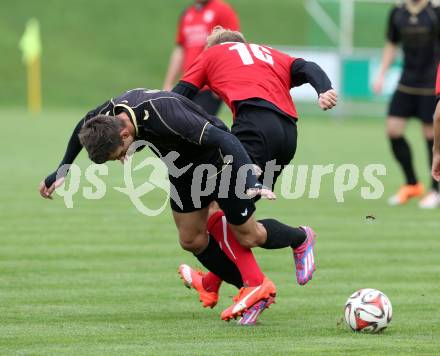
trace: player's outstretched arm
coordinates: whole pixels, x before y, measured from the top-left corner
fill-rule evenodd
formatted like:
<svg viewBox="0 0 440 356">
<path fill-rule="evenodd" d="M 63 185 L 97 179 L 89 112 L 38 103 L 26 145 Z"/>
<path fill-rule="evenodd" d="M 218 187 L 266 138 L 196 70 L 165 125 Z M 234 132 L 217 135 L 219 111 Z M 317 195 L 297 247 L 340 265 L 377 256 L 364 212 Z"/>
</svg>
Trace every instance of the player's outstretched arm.
<svg viewBox="0 0 440 356">
<path fill-rule="evenodd" d="M 52 195 L 55 189 L 62 185 L 64 180 L 64 176 L 62 176 L 57 178 L 58 169 L 62 166 L 68 164 L 72 164 L 77 156 L 81 152 L 82 146 L 79 140 L 78 135 L 85 121 L 83 118 L 75 127 L 73 132 L 70 138 L 63 158 L 57 169 L 46 177 L 40 184 L 39 189 L 40 194 L 43 198 L 48 199 L 52 199 Z M 67 171 L 64 173 L 67 174 Z"/>
<path fill-rule="evenodd" d="M 41 181 L 39 187 L 39 191 L 41 196 L 46 199 L 53 199 L 52 195 L 55 190 L 56 189 L 63 184 L 65 178 L 63 177 L 61 177 L 48 187 L 46 185 L 45 180 Z"/>
<path fill-rule="evenodd" d="M 102 112 L 109 111 L 112 107 L 112 101 L 107 101 L 95 109 L 88 112 L 85 117 L 78 122 L 74 129 L 67 146 L 64 156 L 57 169 L 46 177 L 39 185 L 39 192 L 42 197 L 46 199 L 52 199 L 52 195 L 55 189 L 63 183 L 64 179 L 68 172 L 68 170 L 60 171 L 61 175 L 57 177 L 59 168 L 63 166 L 72 164 L 82 149 L 82 147 L 78 135 L 85 122 Z"/>
<path fill-rule="evenodd" d="M 434 179 L 440 182 L 440 100 L 437 104 L 436 110 L 434 116 L 434 137 L 433 154 L 432 171 L 432 175 Z"/>
<path fill-rule="evenodd" d="M 291 66 L 291 83 L 292 87 L 297 87 L 307 83 L 311 84 L 317 93 L 318 95 L 318 104 L 322 110 L 327 110 L 333 108 L 337 103 L 337 93 L 333 88 L 330 80 L 322 68 L 314 62 L 305 61 L 304 59 L 296 59 Z"/>
</svg>

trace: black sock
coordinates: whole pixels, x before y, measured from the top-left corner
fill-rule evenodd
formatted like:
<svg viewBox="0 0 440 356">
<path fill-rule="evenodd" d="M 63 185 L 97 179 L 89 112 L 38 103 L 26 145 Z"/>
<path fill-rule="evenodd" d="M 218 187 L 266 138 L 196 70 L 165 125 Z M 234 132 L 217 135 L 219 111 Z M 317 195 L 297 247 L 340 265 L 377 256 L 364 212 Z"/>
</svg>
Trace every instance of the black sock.
<svg viewBox="0 0 440 356">
<path fill-rule="evenodd" d="M 427 147 L 428 151 L 429 163 L 429 170 L 431 176 L 431 171 L 431 170 L 433 158 L 433 150 L 432 152 L 433 146 L 433 139 L 426 139 Z M 437 191 L 439 191 L 439 182 L 438 182 L 434 179 L 431 177 L 431 189 Z"/>
<path fill-rule="evenodd" d="M 233 285 L 240 289 L 243 285 L 243 281 L 240 272 L 237 267 L 228 257 L 221 249 L 217 242 L 214 238 L 210 236 L 208 245 L 204 251 L 199 254 L 195 256 L 204 267 L 218 276 L 224 281 Z"/>
<path fill-rule="evenodd" d="M 278 221 L 274 219 L 264 219 L 259 221 L 265 228 L 267 232 L 267 239 L 264 245 L 259 246 L 266 249 L 276 249 L 288 247 L 297 248 L 304 242 L 306 238 L 306 234 L 304 230 L 300 228 L 294 228 L 287 225 L 283 224 Z"/>
<path fill-rule="evenodd" d="M 413 185 L 417 184 L 417 180 L 415 172 L 413 167 L 412 160 L 412 156 L 410 148 L 405 138 L 401 137 L 398 138 L 390 138 L 392 150 L 396 159 L 399 163 L 405 175 L 407 185 Z"/>
</svg>

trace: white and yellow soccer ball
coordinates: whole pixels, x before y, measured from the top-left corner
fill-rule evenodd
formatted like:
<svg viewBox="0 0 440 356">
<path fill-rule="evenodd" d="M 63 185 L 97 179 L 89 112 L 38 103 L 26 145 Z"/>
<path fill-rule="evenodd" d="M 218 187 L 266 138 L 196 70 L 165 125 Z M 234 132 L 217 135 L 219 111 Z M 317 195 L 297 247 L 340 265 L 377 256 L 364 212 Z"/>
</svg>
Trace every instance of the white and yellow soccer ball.
<svg viewBox="0 0 440 356">
<path fill-rule="evenodd" d="M 345 305 L 345 320 L 347 324 L 353 331 L 360 332 L 365 332 L 376 333 L 385 329 L 391 321 L 392 317 L 392 306 L 390 301 L 385 294 L 378 290 L 368 288 L 358 290 L 349 297 Z"/>
</svg>

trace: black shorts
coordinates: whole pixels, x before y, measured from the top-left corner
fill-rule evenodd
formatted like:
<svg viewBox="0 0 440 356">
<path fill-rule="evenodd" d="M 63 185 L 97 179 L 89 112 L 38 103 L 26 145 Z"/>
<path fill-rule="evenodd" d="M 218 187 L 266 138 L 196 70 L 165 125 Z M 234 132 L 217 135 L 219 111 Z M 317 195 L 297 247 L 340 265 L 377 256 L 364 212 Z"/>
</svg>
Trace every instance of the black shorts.
<svg viewBox="0 0 440 356">
<path fill-rule="evenodd" d="M 220 183 L 224 166 L 212 163 L 212 172 L 205 171 L 194 174 L 196 167 L 193 167 L 181 176 L 177 178 L 169 175 L 170 185 L 170 204 L 173 211 L 180 213 L 186 213 L 193 212 L 208 207 L 211 202 L 216 201 L 225 214 L 228 223 L 235 225 L 243 225 L 255 211 L 255 205 L 253 200 L 249 198 L 240 198 L 235 192 L 235 184 L 225 185 Z M 235 182 L 235 177 L 233 176 L 225 181 Z M 200 192 L 208 192 L 206 194 Z"/>
<path fill-rule="evenodd" d="M 405 93 L 399 90 L 396 90 L 390 102 L 388 114 L 390 116 L 401 117 L 407 119 L 412 117 L 416 117 L 426 124 L 433 124 L 433 116 L 436 105 L 436 99 L 435 95 L 417 95 Z"/>
<path fill-rule="evenodd" d="M 275 159 L 277 165 L 281 165 L 281 170 L 275 172 L 273 180 L 268 177 L 272 183 L 264 182 L 264 173 L 259 177 L 260 182 L 273 188 L 277 179 L 285 165 L 289 164 L 294 157 L 297 145 L 297 129 L 296 122 L 292 119 L 270 109 L 245 104 L 240 106 L 234 122 L 232 126 L 231 131 L 241 142 L 248 153 L 253 163 L 259 166 L 265 172 L 266 163 Z"/>
<path fill-rule="evenodd" d="M 192 100 L 204 109 L 208 114 L 216 116 L 222 103 L 222 100 L 211 91 L 209 90 L 203 90 L 198 93 Z"/>
</svg>

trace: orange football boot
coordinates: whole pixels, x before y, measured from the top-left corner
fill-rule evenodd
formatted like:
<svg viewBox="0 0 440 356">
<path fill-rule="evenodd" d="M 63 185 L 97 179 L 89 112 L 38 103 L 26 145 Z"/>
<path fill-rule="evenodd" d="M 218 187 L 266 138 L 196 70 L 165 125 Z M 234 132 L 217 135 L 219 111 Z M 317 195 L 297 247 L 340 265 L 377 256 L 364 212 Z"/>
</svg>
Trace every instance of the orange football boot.
<svg viewBox="0 0 440 356">
<path fill-rule="evenodd" d="M 221 319 L 227 321 L 231 319 L 242 315 L 251 307 L 261 300 L 265 300 L 276 296 L 276 288 L 272 281 L 266 277 L 265 277 L 262 284 L 258 286 L 252 287 L 242 287 L 239 292 L 237 296 L 233 297 L 235 303 L 226 309 L 221 313 Z"/>
<path fill-rule="evenodd" d="M 202 281 L 205 274 L 201 271 L 195 270 L 185 264 L 179 265 L 178 273 L 183 281 L 186 287 L 195 289 L 199 294 L 199 299 L 202 303 L 204 308 L 214 308 L 218 301 L 218 292 L 210 292 L 204 289 Z"/>
<path fill-rule="evenodd" d="M 396 194 L 391 197 L 390 197 L 388 201 L 390 205 L 402 205 L 408 202 L 411 198 L 415 198 L 423 196 L 425 192 L 425 189 L 422 183 L 418 183 L 414 185 L 406 185 L 402 186 Z"/>
</svg>

